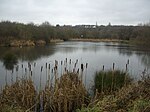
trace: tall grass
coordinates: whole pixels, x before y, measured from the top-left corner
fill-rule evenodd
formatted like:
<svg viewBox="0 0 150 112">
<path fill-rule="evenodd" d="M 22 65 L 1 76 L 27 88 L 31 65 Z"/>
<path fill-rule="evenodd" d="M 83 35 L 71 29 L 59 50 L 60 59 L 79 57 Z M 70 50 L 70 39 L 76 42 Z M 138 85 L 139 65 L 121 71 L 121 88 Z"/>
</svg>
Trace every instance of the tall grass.
<svg viewBox="0 0 150 112">
<path fill-rule="evenodd" d="M 144 76 L 140 82 L 136 83 L 131 83 L 132 80 L 127 72 L 127 66 L 126 68 L 126 72 L 114 69 L 114 63 L 113 66 L 113 70 L 104 71 L 104 65 L 102 71 L 96 72 L 95 77 L 95 93 L 102 93 L 104 94 L 97 94 L 93 97 L 90 97 L 83 83 L 83 76 L 86 77 L 87 69 L 88 64 L 84 65 L 83 64 L 79 65 L 77 59 L 73 66 L 71 66 L 72 60 L 68 62 L 66 57 L 65 61 L 61 61 L 60 66 L 62 72 L 58 74 L 59 63 L 56 59 L 54 66 L 50 66 L 53 64 L 46 63 L 45 66 L 41 66 L 40 72 L 39 83 L 39 89 L 35 88 L 32 75 L 34 72 L 33 68 L 37 65 L 34 62 L 34 67 L 28 62 L 28 68 L 24 68 L 24 65 L 22 65 L 21 70 L 25 69 L 25 74 L 22 78 L 18 78 L 18 72 L 17 72 L 20 67 L 16 66 L 16 77 L 17 79 L 14 83 L 13 78 L 11 85 L 7 85 L 3 87 L 2 91 L 0 94 L 0 111 L 4 112 L 8 111 L 27 112 L 32 111 L 39 112 L 37 111 L 44 112 L 70 112 L 74 111 L 85 112 L 99 112 L 108 111 L 106 112 L 113 111 L 125 111 L 136 110 L 134 111 L 148 110 L 150 106 L 149 104 L 150 98 L 150 78 Z M 45 87 L 41 86 L 42 82 L 42 77 L 44 74 L 43 70 L 46 70 L 46 82 L 44 86 Z M 29 77 L 26 76 L 29 75 Z"/>
<path fill-rule="evenodd" d="M 86 107 L 80 108 L 82 109 L 77 109 L 77 112 L 150 112 L 150 77 L 147 75 L 146 77 L 138 82 L 132 83 L 128 85 L 124 86 L 120 89 L 114 94 L 104 95 L 104 97 L 95 99 L 91 101 L 91 103 Z"/>
<path fill-rule="evenodd" d="M 81 108 L 83 104 L 84 105 L 88 104 L 89 98 L 88 94 L 81 80 L 79 80 L 78 75 L 77 73 L 68 73 L 61 76 L 62 77 L 55 79 L 57 80 L 56 83 L 52 86 L 45 85 L 45 87 L 43 90 L 37 91 L 36 91 L 32 80 L 30 79 L 32 78 L 28 79 L 23 80 L 23 79 L 18 80 L 13 84 L 9 86 L 7 84 L 4 88 L 1 94 L 0 95 L 0 109 L 2 109 L 3 107 L 7 107 L 2 110 L 4 112 L 7 111 L 5 110 L 10 111 L 12 110 L 6 110 L 9 108 L 8 107 L 13 110 L 16 109 L 20 109 L 20 111 L 35 111 L 54 112 L 69 112 L 74 111 L 78 108 Z"/>
<path fill-rule="evenodd" d="M 111 70 L 105 71 L 103 70 L 95 73 L 94 83 L 94 87 L 95 91 L 98 90 L 98 92 L 104 92 L 106 95 L 106 93 L 110 93 L 111 91 L 115 91 L 119 89 L 125 85 L 125 81 L 128 85 L 131 81 L 131 77 L 127 74 L 129 73 L 123 71 L 117 70 Z"/>
</svg>

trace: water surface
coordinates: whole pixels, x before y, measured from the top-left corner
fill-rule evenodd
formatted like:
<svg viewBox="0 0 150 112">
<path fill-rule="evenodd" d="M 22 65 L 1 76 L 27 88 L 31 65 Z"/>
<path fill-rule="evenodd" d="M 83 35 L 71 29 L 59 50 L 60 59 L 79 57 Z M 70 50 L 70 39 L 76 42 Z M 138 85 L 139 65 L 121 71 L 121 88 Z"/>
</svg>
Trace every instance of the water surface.
<svg viewBox="0 0 150 112">
<path fill-rule="evenodd" d="M 16 76 L 20 77 L 20 78 L 26 75 L 30 74 L 28 68 L 28 63 L 31 63 L 32 67 L 32 78 L 37 88 L 39 88 L 40 76 L 41 75 L 42 75 L 42 85 L 46 84 L 47 74 L 51 72 L 51 77 L 52 79 L 53 75 L 50 70 L 46 69 L 46 63 L 50 64 L 51 68 L 51 70 L 54 66 L 55 59 L 56 60 L 58 61 L 58 74 L 60 74 L 65 71 L 64 70 L 64 61 L 67 59 L 68 64 L 67 65 L 68 70 L 72 70 L 75 63 L 78 58 L 78 62 L 76 70 L 80 68 L 80 64 L 83 63 L 85 68 L 85 64 L 88 63 L 88 68 L 83 70 L 83 76 L 84 84 L 85 82 L 87 88 L 91 87 L 93 84 L 94 73 L 97 71 L 102 70 L 102 66 L 104 65 L 106 70 L 107 69 L 112 69 L 112 64 L 115 63 L 115 69 L 125 70 L 125 67 L 128 59 L 129 59 L 129 63 L 128 70 L 132 77 L 136 78 L 134 79 L 139 79 L 142 72 L 143 72 L 145 68 L 147 72 L 149 72 L 150 64 L 150 50 L 147 50 L 136 47 L 123 44 L 114 43 L 94 42 L 73 42 L 69 41 L 71 42 L 64 42 L 55 44 L 47 45 L 49 46 L 31 47 L 25 47 L 21 48 L 11 47 L 1 47 L 0 50 L 0 86 L 3 87 L 6 83 L 7 82 L 9 84 L 16 80 Z M 8 70 L 4 64 L 2 59 L 3 57 L 7 52 L 10 52 L 15 54 L 18 58 L 18 64 L 14 66 L 13 70 L 12 74 L 12 70 Z M 16 66 L 18 65 L 19 69 L 18 73 L 16 70 Z M 42 67 L 43 65 L 43 70 L 41 74 L 41 65 Z M 71 58 L 71 65 L 69 65 L 69 61 Z M 61 67 L 61 61 L 63 61 L 63 65 Z M 25 73 L 25 68 L 27 68 L 27 73 Z M 36 63 L 36 65 L 34 68 L 34 63 Z M 23 69 L 22 67 L 23 64 Z"/>
</svg>

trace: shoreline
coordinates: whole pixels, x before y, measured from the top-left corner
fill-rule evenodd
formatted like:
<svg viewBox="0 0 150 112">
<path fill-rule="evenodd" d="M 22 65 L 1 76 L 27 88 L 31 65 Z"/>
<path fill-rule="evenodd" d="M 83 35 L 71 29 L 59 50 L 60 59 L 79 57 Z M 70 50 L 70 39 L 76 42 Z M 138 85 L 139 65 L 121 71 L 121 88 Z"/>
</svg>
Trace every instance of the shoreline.
<svg viewBox="0 0 150 112">
<path fill-rule="evenodd" d="M 5 42 L 7 43 L 0 44 L 0 47 L 23 47 L 38 46 L 44 46 L 48 44 L 55 43 L 71 41 L 84 42 L 106 42 L 110 43 L 108 42 L 118 43 L 122 43 L 129 44 L 130 42 L 126 40 L 112 39 L 87 39 L 79 38 L 75 38 L 73 39 L 64 40 L 62 39 L 52 39 L 47 42 L 44 40 L 16 40 L 18 39 L 14 40 L 9 41 L 11 42 Z"/>
<path fill-rule="evenodd" d="M 57 39 L 53 39 L 49 40 L 49 42 L 44 41 L 46 40 L 21 40 L 17 39 L 19 40 L 15 39 L 17 40 L 10 40 L 9 42 L 3 43 L 0 44 L 0 47 L 24 47 L 39 46 L 44 46 L 48 44 L 53 43 L 63 42 L 65 40 Z"/>
<path fill-rule="evenodd" d="M 121 43 L 128 43 L 130 41 L 116 39 L 87 39 L 77 38 L 75 39 L 70 39 L 67 41 L 76 41 L 89 42 L 108 42 Z"/>
</svg>

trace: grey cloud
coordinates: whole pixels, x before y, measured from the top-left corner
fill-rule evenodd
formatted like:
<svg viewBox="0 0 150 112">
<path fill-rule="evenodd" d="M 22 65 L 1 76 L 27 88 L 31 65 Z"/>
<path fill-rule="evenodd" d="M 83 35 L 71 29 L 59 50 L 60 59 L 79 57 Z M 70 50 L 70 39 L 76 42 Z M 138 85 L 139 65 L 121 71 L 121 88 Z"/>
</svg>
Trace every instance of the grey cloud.
<svg viewBox="0 0 150 112">
<path fill-rule="evenodd" d="M 9 20 L 16 21 L 25 22 L 25 23 L 33 21 L 33 22 L 40 23 L 44 21 L 48 21 L 52 24 L 58 24 L 56 23 L 63 24 L 95 24 L 96 20 L 99 24 L 108 24 L 109 21 L 113 24 L 137 24 L 140 22 L 145 22 L 150 20 L 150 12 L 149 14 L 150 6 L 150 1 L 148 0 L 73 0 L 22 0 L 0 0 L 0 19 L 3 20 Z"/>
</svg>

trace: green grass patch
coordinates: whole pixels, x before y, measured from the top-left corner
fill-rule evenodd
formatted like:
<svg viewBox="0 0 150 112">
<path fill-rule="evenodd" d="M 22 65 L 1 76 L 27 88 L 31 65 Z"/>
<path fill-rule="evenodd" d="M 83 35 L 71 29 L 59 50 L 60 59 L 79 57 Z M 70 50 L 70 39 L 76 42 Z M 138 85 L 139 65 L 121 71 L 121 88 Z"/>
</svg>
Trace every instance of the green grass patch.
<svg viewBox="0 0 150 112">
<path fill-rule="evenodd" d="M 131 78 L 129 77 L 128 73 L 123 71 L 117 70 L 111 71 L 113 70 L 110 70 L 106 71 L 100 71 L 95 73 L 94 84 L 94 89 L 97 90 L 99 91 L 97 92 L 102 92 L 109 93 L 111 91 L 115 91 L 119 89 L 125 85 L 125 84 L 129 84 L 131 82 Z"/>
</svg>

